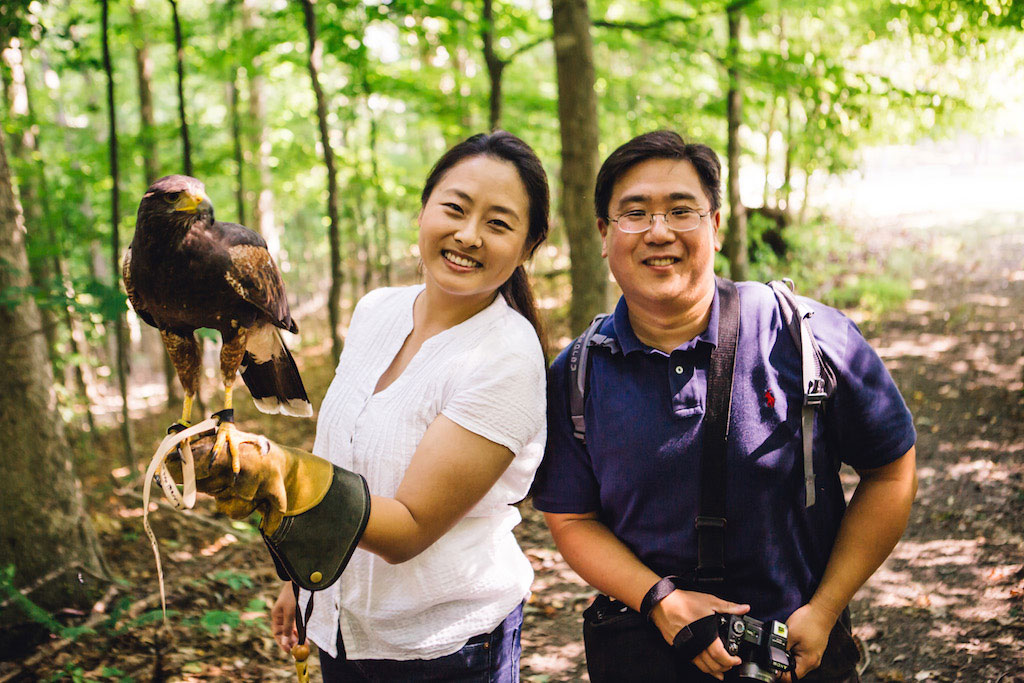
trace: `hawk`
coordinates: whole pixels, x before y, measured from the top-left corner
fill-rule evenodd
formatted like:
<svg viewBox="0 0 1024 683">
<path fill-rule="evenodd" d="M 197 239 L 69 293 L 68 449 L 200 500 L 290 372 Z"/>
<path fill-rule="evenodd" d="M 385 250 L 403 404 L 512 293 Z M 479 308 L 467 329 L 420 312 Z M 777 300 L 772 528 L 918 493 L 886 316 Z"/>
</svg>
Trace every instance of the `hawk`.
<svg viewBox="0 0 1024 683">
<path fill-rule="evenodd" d="M 259 411 L 305 417 L 312 415 L 312 408 L 295 363 L 280 334 L 280 330 L 299 331 L 289 309 L 284 284 L 262 236 L 239 224 L 215 221 L 213 207 L 200 180 L 185 175 L 170 175 L 153 182 L 140 202 L 134 237 L 124 259 L 122 273 L 128 297 L 139 318 L 158 329 L 185 393 L 180 426 L 188 426 L 199 383 L 201 362 L 200 347 L 193 333 L 198 328 L 209 328 L 221 332 L 220 366 L 225 394 L 215 448 L 218 453 L 227 443 L 237 473 L 239 444 L 244 441 L 233 425 L 232 390 L 239 367 Z"/>
</svg>

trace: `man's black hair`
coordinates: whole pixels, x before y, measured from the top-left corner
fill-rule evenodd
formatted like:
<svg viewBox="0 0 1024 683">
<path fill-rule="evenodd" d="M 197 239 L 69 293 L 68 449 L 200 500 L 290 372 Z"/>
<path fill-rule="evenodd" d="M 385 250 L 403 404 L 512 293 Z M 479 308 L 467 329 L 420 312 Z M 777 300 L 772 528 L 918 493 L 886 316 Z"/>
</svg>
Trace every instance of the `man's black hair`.
<svg viewBox="0 0 1024 683">
<path fill-rule="evenodd" d="M 595 191 L 595 212 L 598 217 L 607 220 L 610 201 L 615 182 L 634 166 L 650 159 L 677 159 L 689 161 L 695 168 L 703 189 L 709 200 L 712 213 L 718 211 L 721 205 L 721 165 L 717 155 L 709 146 L 698 143 L 688 143 L 676 132 L 665 130 L 659 130 L 637 136 L 619 147 L 605 160 L 597 176 Z"/>
</svg>

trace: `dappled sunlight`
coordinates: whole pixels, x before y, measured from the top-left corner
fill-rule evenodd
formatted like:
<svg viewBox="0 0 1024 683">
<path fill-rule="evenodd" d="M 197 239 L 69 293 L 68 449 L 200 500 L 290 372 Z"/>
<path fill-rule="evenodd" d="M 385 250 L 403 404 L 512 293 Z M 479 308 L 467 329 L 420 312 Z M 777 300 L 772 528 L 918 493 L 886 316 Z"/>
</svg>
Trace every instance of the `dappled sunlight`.
<svg viewBox="0 0 1024 683">
<path fill-rule="evenodd" d="M 960 341 L 956 336 L 922 333 L 914 338 L 894 340 L 886 344 L 876 345 L 875 350 L 881 358 L 888 360 L 908 356 L 936 360 L 943 354 L 955 347 Z"/>
<path fill-rule="evenodd" d="M 1011 305 L 1011 301 L 1008 297 L 1000 296 L 996 296 L 986 293 L 976 293 L 965 297 L 965 301 L 971 303 L 979 305 L 998 307 L 1007 307 Z"/>
<path fill-rule="evenodd" d="M 238 538 L 232 534 L 225 534 L 218 538 L 213 542 L 202 548 L 199 552 L 202 555 L 206 557 L 211 557 L 227 546 L 238 542 Z"/>
<path fill-rule="evenodd" d="M 953 587 L 945 585 L 942 577 L 951 567 L 969 568 L 977 563 L 979 542 L 975 540 L 949 539 L 921 542 L 904 539 L 889 558 L 864 587 L 859 595 L 860 599 L 874 607 L 901 607 L 936 608 L 949 607 L 974 600 L 978 591 L 973 587 Z M 928 573 L 929 579 L 915 578 L 923 567 L 934 570 Z"/>
<path fill-rule="evenodd" d="M 580 659 L 584 656 L 584 647 L 582 641 L 566 643 L 561 645 L 537 645 L 524 633 L 523 639 L 524 645 L 532 646 L 532 652 L 521 659 L 524 680 L 535 680 L 529 674 L 546 675 L 550 676 L 571 672 L 578 668 Z M 577 680 L 590 680 L 582 676 Z"/>
<path fill-rule="evenodd" d="M 972 460 L 965 462 L 953 464 L 947 471 L 948 476 L 954 480 L 966 477 L 976 482 L 992 481 L 997 482 L 1005 482 L 1010 479 L 1011 473 L 1004 465 L 995 463 L 989 460 Z M 1001 450 L 996 442 L 985 440 L 975 439 L 964 445 L 967 450 L 987 450 L 992 451 Z M 1016 445 L 1010 452 L 1021 451 L 1020 445 Z M 1009 454 L 1003 451 L 1004 455 Z"/>
<path fill-rule="evenodd" d="M 936 311 L 938 307 L 936 303 L 920 299 L 910 299 L 904 303 L 904 310 L 909 314 L 917 314 L 930 313 Z"/>
<path fill-rule="evenodd" d="M 128 519 L 133 518 L 142 518 L 143 514 L 143 507 L 138 507 L 136 508 L 121 508 L 117 510 L 117 516 Z M 160 506 L 155 502 L 150 502 L 148 508 L 149 512 L 152 513 L 158 510 Z"/>
</svg>

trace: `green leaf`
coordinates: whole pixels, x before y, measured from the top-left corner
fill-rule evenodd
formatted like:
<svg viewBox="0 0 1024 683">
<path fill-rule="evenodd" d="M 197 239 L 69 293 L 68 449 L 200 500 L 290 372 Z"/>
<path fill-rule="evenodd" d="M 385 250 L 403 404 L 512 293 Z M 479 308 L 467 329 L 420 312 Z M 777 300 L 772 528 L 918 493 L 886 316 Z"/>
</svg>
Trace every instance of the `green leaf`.
<svg viewBox="0 0 1024 683">
<path fill-rule="evenodd" d="M 248 602 L 245 609 L 249 612 L 265 611 L 267 608 L 266 602 L 261 598 L 254 598 Z"/>
<path fill-rule="evenodd" d="M 227 583 L 230 588 L 236 591 L 245 588 L 254 588 L 254 583 L 251 577 L 243 573 L 228 569 L 209 575 L 212 579 Z"/>
<path fill-rule="evenodd" d="M 231 611 L 222 611 L 217 610 L 206 612 L 200 620 L 200 624 L 210 635 L 214 635 L 220 632 L 222 626 L 226 626 L 230 628 L 237 628 L 241 622 L 239 613 Z"/>
</svg>

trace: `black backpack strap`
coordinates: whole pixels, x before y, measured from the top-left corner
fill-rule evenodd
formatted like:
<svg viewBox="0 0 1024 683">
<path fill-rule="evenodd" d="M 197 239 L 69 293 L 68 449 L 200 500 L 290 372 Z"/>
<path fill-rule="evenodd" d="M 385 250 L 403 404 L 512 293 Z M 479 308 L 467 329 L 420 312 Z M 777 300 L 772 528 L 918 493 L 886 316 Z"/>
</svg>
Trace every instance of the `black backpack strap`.
<svg viewBox="0 0 1024 683">
<path fill-rule="evenodd" d="M 569 384 L 570 413 L 573 426 L 573 436 L 585 444 L 586 427 L 584 413 L 590 350 L 593 346 L 603 346 L 615 353 L 619 348 L 617 342 L 609 337 L 599 334 L 598 330 L 609 314 L 598 314 L 585 331 L 573 341 L 569 355 Z"/>
<path fill-rule="evenodd" d="M 726 518 L 726 461 L 733 376 L 740 323 L 738 291 L 734 283 L 723 278 L 716 278 L 719 301 L 718 344 L 711 354 L 707 385 L 707 407 L 704 419 L 703 447 L 700 466 L 700 484 L 699 513 L 696 520 L 697 538 L 697 560 L 696 579 L 698 587 L 709 588 L 724 581 L 724 549 Z"/>
<path fill-rule="evenodd" d="M 836 386 L 836 374 L 826 359 L 813 335 L 809 320 L 814 315 L 811 309 L 797 300 L 794 294 L 795 287 L 790 279 L 768 282 L 775 295 L 783 321 L 801 356 L 803 402 L 801 424 L 806 507 L 814 506 L 816 499 L 816 487 L 813 460 L 813 444 L 814 410 L 823 408 L 826 400 L 830 397 Z"/>
</svg>

